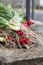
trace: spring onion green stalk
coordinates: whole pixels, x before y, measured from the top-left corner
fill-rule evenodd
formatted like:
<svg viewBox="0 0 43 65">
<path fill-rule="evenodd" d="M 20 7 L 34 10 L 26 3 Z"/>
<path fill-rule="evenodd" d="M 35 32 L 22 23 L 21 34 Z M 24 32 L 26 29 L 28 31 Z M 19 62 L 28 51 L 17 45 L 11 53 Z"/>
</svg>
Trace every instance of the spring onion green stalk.
<svg viewBox="0 0 43 65">
<path fill-rule="evenodd" d="M 20 30 L 20 26 L 23 24 L 19 23 L 23 21 L 23 19 L 19 14 L 19 13 L 13 11 L 13 10 L 10 4 L 7 6 L 3 4 L 0 4 L 0 27 L 8 27 L 13 30 L 17 30 L 16 31 Z"/>
<path fill-rule="evenodd" d="M 20 26 L 15 26 L 11 24 L 13 23 L 8 23 L 10 22 L 4 19 L 5 18 L 0 17 L 0 24 L 3 24 L 4 26 L 8 26 L 10 29 L 18 31 L 19 29 L 20 31 Z M 1 25 L 0 27 L 2 27 Z"/>
<path fill-rule="evenodd" d="M 0 4 L 0 17 L 2 17 L 7 20 L 10 21 L 13 17 L 14 16 L 14 12 L 10 4 L 7 6 L 1 3 Z"/>
</svg>

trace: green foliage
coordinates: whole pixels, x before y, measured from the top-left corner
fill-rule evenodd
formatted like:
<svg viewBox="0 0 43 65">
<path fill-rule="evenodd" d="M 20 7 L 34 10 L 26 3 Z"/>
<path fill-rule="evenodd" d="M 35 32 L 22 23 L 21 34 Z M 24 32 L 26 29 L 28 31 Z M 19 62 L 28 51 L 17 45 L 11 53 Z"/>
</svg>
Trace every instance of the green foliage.
<svg viewBox="0 0 43 65">
<path fill-rule="evenodd" d="M 7 20 L 9 21 L 9 20 L 13 18 L 14 14 L 13 10 L 10 4 L 7 6 L 3 4 L 0 4 L 0 17 L 2 17 Z"/>
<path fill-rule="evenodd" d="M 9 25 L 10 23 L 10 21 L 13 17 L 16 22 L 19 22 L 26 21 L 26 17 L 23 15 L 23 11 L 15 12 L 13 10 L 10 4 L 7 6 L 4 4 L 0 3 L 0 27 L 5 27 Z M 13 23 L 16 24 L 15 22 Z M 12 25 L 12 22 L 11 23 Z"/>
</svg>

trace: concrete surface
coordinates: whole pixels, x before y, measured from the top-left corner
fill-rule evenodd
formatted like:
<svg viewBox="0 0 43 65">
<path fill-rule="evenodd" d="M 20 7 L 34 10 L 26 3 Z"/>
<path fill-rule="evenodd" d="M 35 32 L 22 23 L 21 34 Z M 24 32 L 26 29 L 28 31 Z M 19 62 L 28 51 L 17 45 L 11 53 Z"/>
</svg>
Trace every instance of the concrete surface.
<svg viewBox="0 0 43 65">
<path fill-rule="evenodd" d="M 38 36 L 41 42 L 39 42 L 39 46 L 37 47 L 31 48 L 27 50 L 28 49 L 10 49 L 0 48 L 0 65 L 43 65 L 43 35 L 40 36 L 38 33 Z"/>
</svg>

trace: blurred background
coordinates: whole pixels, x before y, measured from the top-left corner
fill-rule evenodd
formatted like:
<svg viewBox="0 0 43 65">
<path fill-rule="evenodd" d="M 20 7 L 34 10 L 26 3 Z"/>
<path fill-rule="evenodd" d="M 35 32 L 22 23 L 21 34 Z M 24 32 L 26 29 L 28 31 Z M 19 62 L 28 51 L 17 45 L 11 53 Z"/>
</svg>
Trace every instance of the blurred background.
<svg viewBox="0 0 43 65">
<path fill-rule="evenodd" d="M 26 0 L 0 0 L 1 3 L 5 3 L 5 4 L 11 3 L 12 6 L 14 7 L 19 8 L 19 7 L 22 7 L 22 6 L 25 7 L 26 6 Z M 39 6 L 39 3 L 41 0 L 35 0 L 34 4 L 35 3 L 35 8 L 38 6 Z M 31 5 L 32 5 L 32 0 L 30 0 L 31 1 Z M 43 0 L 42 1 L 43 1 Z"/>
<path fill-rule="evenodd" d="M 42 21 L 43 23 L 43 0 L 34 0 L 34 19 L 40 21 Z M 11 4 L 13 8 L 17 10 L 18 9 L 23 9 L 25 15 L 26 11 L 26 8 L 25 10 L 26 6 L 26 0 L 0 0 L 0 3 L 10 4 L 9 3 Z M 30 7 L 31 5 L 30 11 L 32 11 L 32 0 L 29 1 L 31 1 L 30 4 L 31 2 Z"/>
</svg>

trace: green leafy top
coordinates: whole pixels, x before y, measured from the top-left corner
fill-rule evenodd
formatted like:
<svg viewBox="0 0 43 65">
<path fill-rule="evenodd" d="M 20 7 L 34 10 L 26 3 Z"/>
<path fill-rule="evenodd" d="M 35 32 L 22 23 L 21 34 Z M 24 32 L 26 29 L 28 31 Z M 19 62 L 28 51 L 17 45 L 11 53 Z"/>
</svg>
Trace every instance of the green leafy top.
<svg viewBox="0 0 43 65">
<path fill-rule="evenodd" d="M 18 12 L 14 12 L 10 4 L 7 6 L 4 4 L 0 3 L 0 27 L 6 27 L 10 22 L 10 20 L 14 18 L 15 21 L 18 22 L 22 22 L 23 20 L 26 21 L 26 18 L 23 14 L 23 12 L 19 11 L 19 14 Z M 14 23 L 15 25 L 15 22 Z"/>
<path fill-rule="evenodd" d="M 7 20 L 9 21 L 9 20 L 13 18 L 14 14 L 13 10 L 10 4 L 7 6 L 3 4 L 0 4 L 0 17 L 2 17 Z"/>
</svg>

